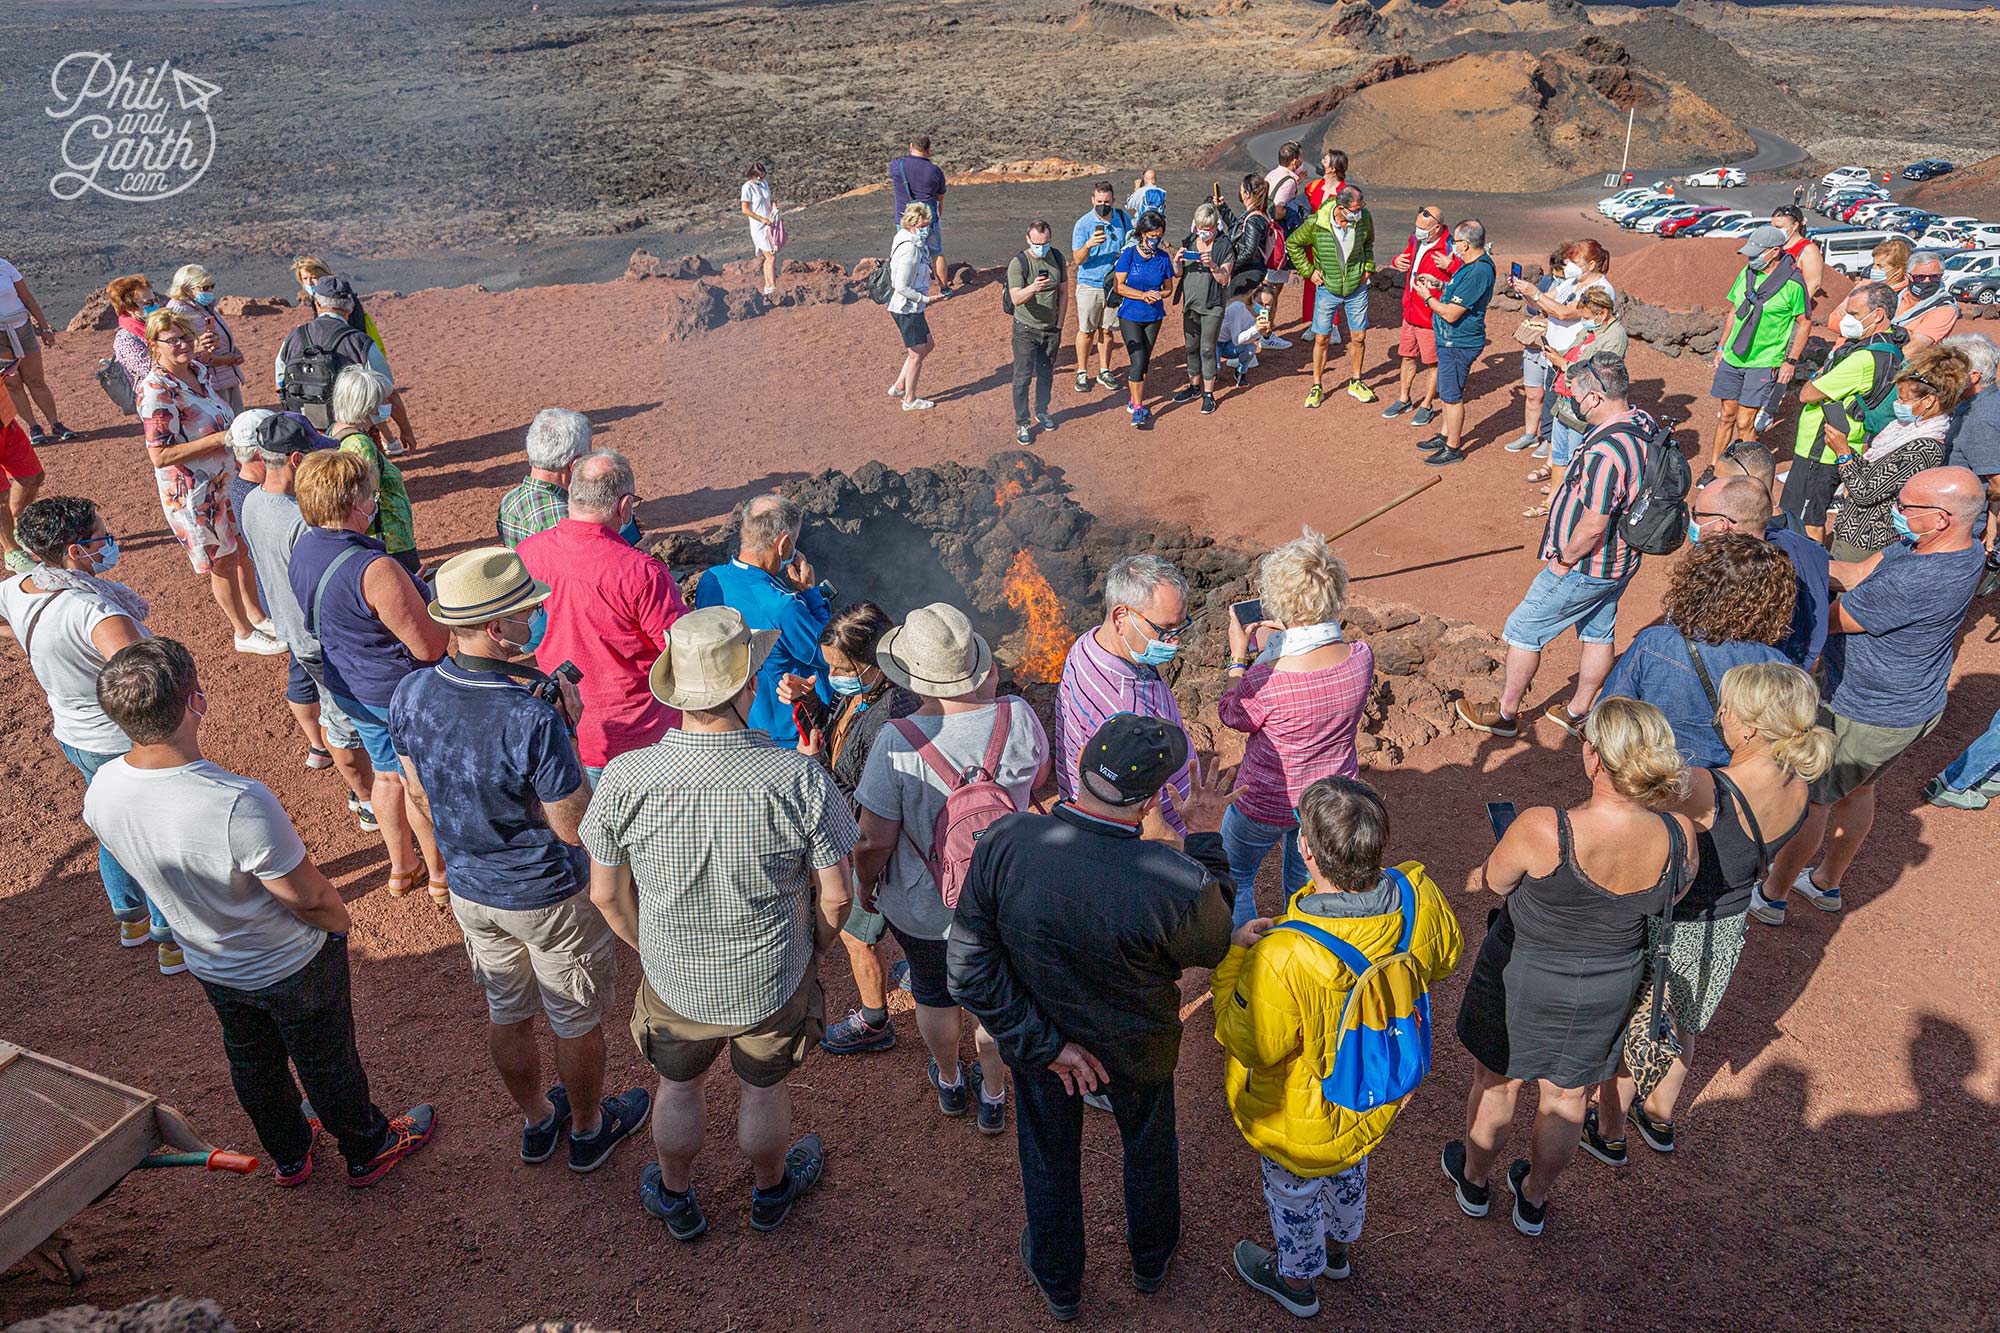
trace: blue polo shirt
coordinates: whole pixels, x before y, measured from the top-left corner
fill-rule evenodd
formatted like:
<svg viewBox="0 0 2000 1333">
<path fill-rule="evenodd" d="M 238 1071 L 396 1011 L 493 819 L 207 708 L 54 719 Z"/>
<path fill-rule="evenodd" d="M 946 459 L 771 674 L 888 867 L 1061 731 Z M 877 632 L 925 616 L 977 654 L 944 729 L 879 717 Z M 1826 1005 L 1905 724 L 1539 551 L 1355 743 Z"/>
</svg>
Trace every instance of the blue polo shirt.
<svg viewBox="0 0 2000 1333">
<path fill-rule="evenodd" d="M 584 849 L 561 842 L 547 824 L 542 807 L 572 795 L 584 784 L 584 774 L 560 714 L 528 692 L 527 682 L 501 672 L 471 669 L 448 655 L 434 666 L 411 672 L 398 683 L 388 711 L 388 727 L 398 753 L 413 763 L 428 799 L 453 894 L 490 907 L 519 911 L 542 909 L 566 899 L 589 885 Z"/>
<path fill-rule="evenodd" d="M 703 572 L 696 587 L 695 607 L 726 606 L 737 610 L 751 630 L 779 630 L 779 639 L 759 671 L 757 691 L 746 723 L 750 728 L 765 730 L 779 746 L 792 747 L 799 739 L 790 707 L 779 702 L 775 692 L 779 677 L 788 673 L 803 677 L 817 676 L 817 690 L 823 702 L 832 702 L 827 668 L 818 640 L 832 614 L 817 590 L 801 591 L 757 567 L 733 560 Z"/>
<path fill-rule="evenodd" d="M 1438 345 L 1459 348 L 1482 348 L 1487 340 L 1485 315 L 1495 289 L 1496 273 L 1490 255 L 1483 255 L 1480 259 L 1464 264 L 1447 281 L 1438 296 L 1439 303 L 1460 305 L 1466 310 L 1455 324 L 1440 316 L 1434 320 L 1434 331 Z"/>
<path fill-rule="evenodd" d="M 1102 244 L 1091 249 L 1085 259 L 1075 267 L 1077 282 L 1082 286 L 1101 286 L 1111 270 L 1131 230 L 1130 216 L 1124 210 L 1115 208 L 1110 219 L 1100 219 L 1093 208 L 1078 219 L 1073 228 L 1071 251 L 1082 249 L 1093 232 L 1101 223 L 1106 230 L 1106 239 Z"/>
</svg>

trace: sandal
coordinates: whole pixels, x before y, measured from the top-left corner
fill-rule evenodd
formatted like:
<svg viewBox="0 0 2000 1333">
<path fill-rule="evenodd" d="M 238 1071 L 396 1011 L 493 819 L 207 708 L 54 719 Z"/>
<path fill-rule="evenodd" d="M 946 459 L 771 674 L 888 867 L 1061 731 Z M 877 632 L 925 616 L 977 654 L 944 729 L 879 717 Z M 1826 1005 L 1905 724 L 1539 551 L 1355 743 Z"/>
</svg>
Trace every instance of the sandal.
<svg viewBox="0 0 2000 1333">
<path fill-rule="evenodd" d="M 433 906 L 442 911 L 450 909 L 450 897 L 448 885 L 445 881 L 432 879 L 427 881 L 427 892 Z"/>
<path fill-rule="evenodd" d="M 413 869 L 403 872 L 391 871 L 388 877 L 387 893 L 391 898 L 401 898 L 409 896 L 414 890 L 419 875 L 425 873 L 420 869 Z"/>
<path fill-rule="evenodd" d="M 1550 467 L 1544 466 L 1535 469 L 1525 476 L 1525 481 L 1531 484 L 1550 480 L 1552 473 Z"/>
<path fill-rule="evenodd" d="M 1529 508 L 1522 511 L 1522 518 L 1529 519 L 1548 516 L 1551 506 L 1547 501 L 1539 505 Z"/>
</svg>

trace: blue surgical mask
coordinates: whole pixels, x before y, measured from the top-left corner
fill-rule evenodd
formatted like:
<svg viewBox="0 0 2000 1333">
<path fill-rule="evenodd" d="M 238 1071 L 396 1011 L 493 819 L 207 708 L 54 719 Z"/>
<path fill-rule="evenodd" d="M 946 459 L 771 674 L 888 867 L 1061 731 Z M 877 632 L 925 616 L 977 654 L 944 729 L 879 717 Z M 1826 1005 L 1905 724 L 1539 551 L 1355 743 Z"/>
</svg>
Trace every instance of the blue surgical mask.
<svg viewBox="0 0 2000 1333">
<path fill-rule="evenodd" d="M 1698 544 L 1701 540 L 1701 530 L 1699 524 L 1691 518 L 1687 526 L 1687 536 L 1690 543 Z"/>
<path fill-rule="evenodd" d="M 1899 538 L 1906 543 L 1915 545 L 1919 539 L 1911 527 L 1906 516 L 1900 509 L 1892 508 L 1890 514 L 1890 521 Z"/>
<path fill-rule="evenodd" d="M 1910 403 L 1899 399 L 1893 405 L 1893 413 L 1896 421 L 1906 424 L 1913 423 L 1917 418 L 1913 407 Z"/>
<path fill-rule="evenodd" d="M 211 307 L 215 305 L 218 298 L 218 293 L 212 289 L 195 293 L 193 298 L 196 303 L 204 307 Z"/>
<path fill-rule="evenodd" d="M 547 627 L 547 612 L 545 606 L 537 606 L 529 618 L 530 631 L 528 639 L 522 648 L 525 652 L 532 654 L 538 649 L 545 635 Z"/>
<path fill-rule="evenodd" d="M 1045 257 L 1049 248 L 1048 243 L 1030 243 L 1029 248 L 1030 253 L 1036 258 L 1040 258 Z"/>
<path fill-rule="evenodd" d="M 155 312 L 161 308 L 161 304 L 156 298 L 143 306 L 142 310 L 144 314 L 149 315 Z"/>
<path fill-rule="evenodd" d="M 1869 272 L 1869 278 L 1873 281 L 1884 281 L 1887 277 L 1887 270 L 1880 265 L 1872 266 Z"/>
<path fill-rule="evenodd" d="M 111 570 L 118 562 L 121 553 L 115 538 L 106 537 L 104 545 L 92 555 L 92 573 L 103 574 Z"/>
<path fill-rule="evenodd" d="M 829 674 L 827 678 L 829 687 L 837 695 L 849 697 L 863 693 L 868 686 L 860 676 L 848 676 Z"/>
<path fill-rule="evenodd" d="M 1179 650 L 1179 643 L 1146 638 L 1143 646 L 1136 654 L 1134 660 L 1140 663 L 1158 667 L 1174 660 Z"/>
</svg>

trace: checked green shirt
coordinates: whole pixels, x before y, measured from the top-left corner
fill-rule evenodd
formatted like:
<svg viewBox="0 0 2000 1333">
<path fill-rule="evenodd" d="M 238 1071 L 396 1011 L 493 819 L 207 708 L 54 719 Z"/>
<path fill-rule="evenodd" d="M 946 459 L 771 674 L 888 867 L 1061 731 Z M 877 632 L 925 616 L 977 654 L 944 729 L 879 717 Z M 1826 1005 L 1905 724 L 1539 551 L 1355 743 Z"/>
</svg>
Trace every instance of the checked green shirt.
<svg viewBox="0 0 2000 1333">
<path fill-rule="evenodd" d="M 504 495 L 499 508 L 497 526 L 499 539 L 511 550 L 528 537 L 552 528 L 568 515 L 569 501 L 566 489 L 530 475 Z"/>
</svg>

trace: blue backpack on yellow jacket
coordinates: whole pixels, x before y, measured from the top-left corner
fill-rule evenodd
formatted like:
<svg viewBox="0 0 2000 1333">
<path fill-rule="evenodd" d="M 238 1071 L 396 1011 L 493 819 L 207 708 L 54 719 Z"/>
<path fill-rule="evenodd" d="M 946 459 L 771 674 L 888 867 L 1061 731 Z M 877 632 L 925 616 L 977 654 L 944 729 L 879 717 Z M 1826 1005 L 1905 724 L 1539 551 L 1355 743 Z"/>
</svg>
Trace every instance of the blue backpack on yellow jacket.
<svg viewBox="0 0 2000 1333">
<path fill-rule="evenodd" d="M 1271 929 L 1298 931 L 1331 952 L 1357 978 L 1343 1004 L 1332 1066 L 1320 1086 L 1329 1103 L 1359 1113 L 1395 1102 L 1411 1094 L 1429 1071 L 1432 1055 L 1432 1032 L 1428 988 L 1421 969 L 1409 951 L 1417 913 L 1414 887 L 1399 870 L 1384 869 L 1398 889 L 1402 927 L 1393 953 L 1374 963 L 1361 950 L 1319 927 L 1302 921 L 1281 921 Z"/>
</svg>

